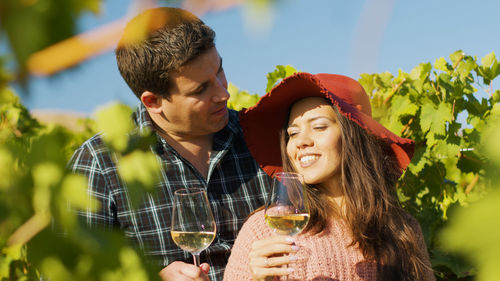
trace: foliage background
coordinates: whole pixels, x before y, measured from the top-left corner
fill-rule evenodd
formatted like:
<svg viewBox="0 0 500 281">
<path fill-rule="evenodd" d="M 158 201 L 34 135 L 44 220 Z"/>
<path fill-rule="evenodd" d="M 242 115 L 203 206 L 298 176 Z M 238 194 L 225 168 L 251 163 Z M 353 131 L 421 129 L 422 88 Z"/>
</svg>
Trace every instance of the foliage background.
<svg viewBox="0 0 500 281">
<path fill-rule="evenodd" d="M 26 61 L 32 53 L 75 33 L 74 19 L 84 11 L 98 11 L 98 1 L 57 0 L 37 1 L 1 0 L 0 5 L 0 27 L 12 46 L 14 58 L 18 67 L 14 74 L 7 72 L 3 58 L 0 67 L 0 254 L 0 280 L 39 280 L 47 277 L 53 280 L 153 280 L 158 274 L 144 262 L 144 258 L 116 233 L 91 231 L 81 226 L 72 213 L 68 211 L 68 202 L 75 208 L 87 208 L 89 199 L 85 192 L 85 180 L 68 172 L 65 167 L 73 151 L 86 139 L 98 131 L 106 131 L 107 143 L 117 152 L 121 171 L 132 192 L 139 192 L 152 186 L 156 167 L 147 150 L 149 135 L 131 131 L 133 125 L 122 121 L 127 120 L 132 108 L 119 104 L 111 105 L 95 113 L 93 119 L 82 119 L 80 129 L 76 131 L 52 124 L 42 124 L 30 114 L 7 83 L 13 79 L 27 79 Z M 500 154 L 497 143 L 500 138 L 500 91 L 492 88 L 491 83 L 500 73 L 500 68 L 494 53 L 478 58 L 456 51 L 447 58 L 438 58 L 434 62 L 418 64 L 411 72 L 363 74 L 359 80 L 371 97 L 374 117 L 396 133 L 415 140 L 417 144 L 416 154 L 398 186 L 398 193 L 403 206 L 419 220 L 424 232 L 438 280 L 500 280 L 500 209 Z M 260 95 L 241 91 L 234 85 L 230 85 L 231 98 L 228 106 L 237 109 L 252 106 Z M 277 66 L 276 70 L 268 74 L 267 90 L 280 80 L 296 71 L 292 66 Z M 56 21 L 47 11 L 65 15 Z M 23 34 L 34 39 L 27 41 Z"/>
</svg>

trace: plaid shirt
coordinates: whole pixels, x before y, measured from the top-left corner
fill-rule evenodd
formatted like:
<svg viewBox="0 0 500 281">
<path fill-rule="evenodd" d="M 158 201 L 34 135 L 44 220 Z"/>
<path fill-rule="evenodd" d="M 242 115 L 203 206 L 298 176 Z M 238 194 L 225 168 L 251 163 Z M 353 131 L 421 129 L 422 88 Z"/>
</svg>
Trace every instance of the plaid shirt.
<svg viewBox="0 0 500 281">
<path fill-rule="evenodd" d="M 222 280 L 224 269 L 236 236 L 244 221 L 251 212 L 264 204 L 270 185 L 270 179 L 260 168 L 249 152 L 244 141 L 239 123 L 237 112 L 229 110 L 229 124 L 214 135 L 213 148 L 210 158 L 207 180 L 186 160 L 158 135 L 156 145 L 152 146 L 152 150 L 161 164 L 161 175 L 154 192 L 142 192 L 142 203 L 138 209 L 132 209 L 128 200 L 129 194 L 118 174 L 113 155 L 103 145 L 102 139 L 97 135 L 86 141 L 74 154 L 69 167 L 76 173 L 88 176 L 89 194 L 100 201 L 102 207 L 96 212 L 78 212 L 90 227 L 103 226 L 118 227 L 141 248 L 146 255 L 152 257 L 160 266 L 165 266 L 175 261 L 193 262 L 192 256 L 175 245 L 169 233 L 170 229 L 174 190 L 198 186 L 205 188 L 215 217 L 217 228 L 217 235 L 212 245 L 201 253 L 201 261 L 211 264 L 210 276 L 211 280 Z M 142 105 L 133 115 L 139 129 L 146 127 L 152 128 L 152 122 L 146 110 Z"/>
</svg>

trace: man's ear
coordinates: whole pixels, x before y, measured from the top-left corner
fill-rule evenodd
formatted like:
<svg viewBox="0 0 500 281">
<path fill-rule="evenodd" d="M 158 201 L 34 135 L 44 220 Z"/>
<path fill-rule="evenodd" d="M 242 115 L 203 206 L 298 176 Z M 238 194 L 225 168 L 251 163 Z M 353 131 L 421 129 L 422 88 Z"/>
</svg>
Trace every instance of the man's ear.
<svg viewBox="0 0 500 281">
<path fill-rule="evenodd" d="M 156 113 L 161 113 L 162 97 L 153 93 L 149 91 L 146 91 L 142 93 L 141 97 L 141 101 L 149 112 Z"/>
</svg>

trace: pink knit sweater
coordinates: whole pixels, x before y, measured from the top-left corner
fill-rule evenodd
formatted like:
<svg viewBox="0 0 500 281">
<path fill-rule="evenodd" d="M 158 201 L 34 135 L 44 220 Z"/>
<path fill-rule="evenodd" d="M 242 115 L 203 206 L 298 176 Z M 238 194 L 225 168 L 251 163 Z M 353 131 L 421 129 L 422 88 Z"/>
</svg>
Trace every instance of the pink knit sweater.
<svg viewBox="0 0 500 281">
<path fill-rule="evenodd" d="M 289 264 L 296 270 L 289 277 L 288 281 L 297 280 L 303 280 L 318 281 L 322 280 L 333 281 L 372 281 L 376 280 L 376 265 L 366 261 L 358 247 L 354 246 L 348 247 L 353 238 L 346 230 L 346 226 L 339 220 L 332 220 L 326 230 L 319 235 L 299 234 L 296 238 L 296 244 L 301 247 L 298 253 L 299 261 Z M 233 247 L 232 252 L 225 270 L 224 280 L 235 281 L 252 280 L 248 256 L 253 242 L 276 234 L 266 225 L 264 218 L 264 210 L 252 214 L 240 231 Z M 429 260 L 422 234 L 418 223 L 416 228 L 420 237 L 419 248 L 423 250 L 429 266 Z M 425 280 L 436 280 L 430 270 Z"/>
</svg>

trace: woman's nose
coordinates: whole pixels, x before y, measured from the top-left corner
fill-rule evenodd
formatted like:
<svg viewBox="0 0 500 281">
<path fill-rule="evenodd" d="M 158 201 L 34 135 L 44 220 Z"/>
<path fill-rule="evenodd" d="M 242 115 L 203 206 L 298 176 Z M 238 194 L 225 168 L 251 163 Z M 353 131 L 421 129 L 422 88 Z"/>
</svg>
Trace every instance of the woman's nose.
<svg viewBox="0 0 500 281">
<path fill-rule="evenodd" d="M 309 132 L 305 131 L 303 132 L 302 132 L 296 136 L 296 144 L 298 148 L 312 146 L 314 143 L 314 141 Z"/>
</svg>

